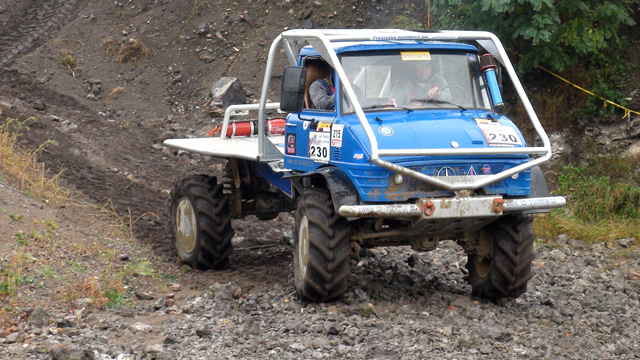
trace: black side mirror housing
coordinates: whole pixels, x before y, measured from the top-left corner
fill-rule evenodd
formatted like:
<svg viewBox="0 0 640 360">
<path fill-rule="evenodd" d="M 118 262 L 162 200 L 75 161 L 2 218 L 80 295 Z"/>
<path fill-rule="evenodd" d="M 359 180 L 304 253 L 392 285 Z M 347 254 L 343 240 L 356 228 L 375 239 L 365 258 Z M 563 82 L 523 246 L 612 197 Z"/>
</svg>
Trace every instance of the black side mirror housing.
<svg viewBox="0 0 640 360">
<path fill-rule="evenodd" d="M 282 111 L 290 113 L 300 113 L 302 109 L 304 101 L 306 81 L 306 68 L 295 66 L 287 66 L 284 70 L 281 95 L 280 108 Z"/>
</svg>

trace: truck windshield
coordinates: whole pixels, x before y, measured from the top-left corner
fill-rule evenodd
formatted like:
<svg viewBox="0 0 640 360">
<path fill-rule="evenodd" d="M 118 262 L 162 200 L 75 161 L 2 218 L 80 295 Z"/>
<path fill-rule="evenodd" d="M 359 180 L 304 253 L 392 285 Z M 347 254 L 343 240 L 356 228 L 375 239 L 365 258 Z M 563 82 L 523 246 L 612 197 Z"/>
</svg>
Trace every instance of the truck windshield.
<svg viewBox="0 0 640 360">
<path fill-rule="evenodd" d="M 458 108 L 491 110 L 491 105 L 480 74 L 477 55 L 469 53 L 448 53 L 440 54 L 421 50 L 419 51 L 401 51 L 372 55 L 360 53 L 343 55 L 341 59 L 342 65 L 364 111 L 376 111 L 382 109 L 406 108 L 413 109 L 437 109 Z M 346 96 L 346 91 L 341 87 L 342 99 L 341 103 L 342 113 L 349 113 L 354 111 Z"/>
</svg>

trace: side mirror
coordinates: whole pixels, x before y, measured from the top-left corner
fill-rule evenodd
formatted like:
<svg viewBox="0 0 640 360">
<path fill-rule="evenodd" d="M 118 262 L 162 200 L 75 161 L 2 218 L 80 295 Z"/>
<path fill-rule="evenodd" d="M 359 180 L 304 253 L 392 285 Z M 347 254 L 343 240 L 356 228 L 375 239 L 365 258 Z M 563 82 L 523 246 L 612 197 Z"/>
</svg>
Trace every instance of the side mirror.
<svg viewBox="0 0 640 360">
<path fill-rule="evenodd" d="M 306 69 L 302 67 L 292 66 L 287 66 L 284 70 L 281 95 L 280 108 L 282 111 L 290 113 L 300 113 L 302 109 L 304 101 L 306 81 Z"/>
<path fill-rule="evenodd" d="M 504 110 L 504 104 L 501 95 L 500 90 L 497 79 L 496 73 L 497 67 L 496 62 L 493 56 L 489 54 L 484 55 L 480 56 L 480 62 L 481 70 L 485 77 L 493 103 L 494 107 L 494 112 L 498 114 L 502 114 Z"/>
</svg>

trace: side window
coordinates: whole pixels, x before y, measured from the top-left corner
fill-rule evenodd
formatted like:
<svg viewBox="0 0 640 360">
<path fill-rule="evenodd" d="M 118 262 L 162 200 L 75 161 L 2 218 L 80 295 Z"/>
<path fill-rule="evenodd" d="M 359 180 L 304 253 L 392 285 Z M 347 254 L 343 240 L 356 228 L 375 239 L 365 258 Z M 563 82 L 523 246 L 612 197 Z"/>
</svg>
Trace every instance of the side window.
<svg viewBox="0 0 640 360">
<path fill-rule="evenodd" d="M 335 90 L 333 86 L 334 82 L 334 72 L 331 66 L 319 57 L 309 56 L 302 60 L 307 73 L 307 77 L 305 91 L 305 96 L 304 109 L 313 109 L 323 111 L 335 111 Z"/>
</svg>

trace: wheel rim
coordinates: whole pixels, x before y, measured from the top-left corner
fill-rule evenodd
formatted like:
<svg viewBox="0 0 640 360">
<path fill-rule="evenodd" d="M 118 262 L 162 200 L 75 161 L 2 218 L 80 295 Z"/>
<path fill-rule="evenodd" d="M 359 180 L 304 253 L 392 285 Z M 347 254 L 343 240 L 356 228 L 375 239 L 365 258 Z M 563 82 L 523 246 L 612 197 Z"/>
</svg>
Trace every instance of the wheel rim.
<svg viewBox="0 0 640 360">
<path fill-rule="evenodd" d="M 197 225 L 195 213 L 193 206 L 188 198 L 184 197 L 179 200 L 176 215 L 177 239 L 183 251 L 188 254 L 192 253 L 196 245 L 197 231 Z"/>
<path fill-rule="evenodd" d="M 491 262 L 491 258 L 484 258 L 480 261 L 479 256 L 475 255 L 477 256 L 474 256 L 474 264 L 476 272 L 481 278 L 486 278 L 490 271 Z"/>
<path fill-rule="evenodd" d="M 300 227 L 298 241 L 298 256 L 299 270 L 302 278 L 306 277 L 306 272 L 307 268 L 309 253 L 309 248 L 308 220 L 306 214 L 302 219 L 300 223 Z"/>
</svg>

